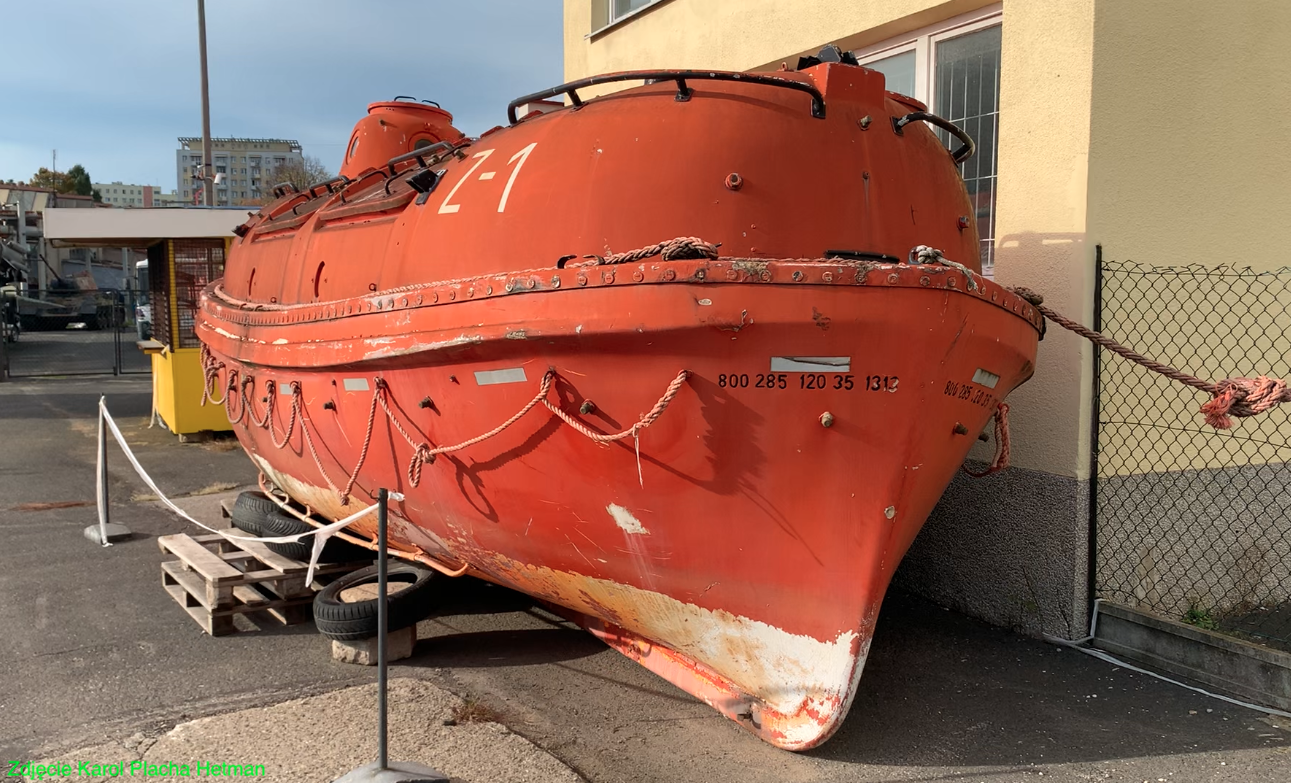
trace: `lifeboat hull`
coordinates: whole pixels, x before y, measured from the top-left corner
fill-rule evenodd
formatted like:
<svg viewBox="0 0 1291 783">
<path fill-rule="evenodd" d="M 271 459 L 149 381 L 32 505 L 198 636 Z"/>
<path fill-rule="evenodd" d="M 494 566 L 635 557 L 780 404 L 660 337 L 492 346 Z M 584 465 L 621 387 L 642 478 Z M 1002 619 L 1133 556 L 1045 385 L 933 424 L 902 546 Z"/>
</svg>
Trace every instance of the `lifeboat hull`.
<svg viewBox="0 0 1291 783">
<path fill-rule="evenodd" d="M 397 553 L 512 587 L 557 606 L 607 642 L 779 747 L 801 751 L 825 741 L 840 724 L 855 693 L 885 590 L 904 553 L 1000 401 L 1031 375 L 1042 319 L 1026 301 L 980 276 L 972 204 L 948 149 L 924 125 L 924 106 L 885 91 L 881 73 L 831 62 L 795 73 L 657 72 L 596 77 L 598 82 L 634 78 L 656 82 L 590 101 L 565 86 L 573 105 L 464 141 L 444 126 L 441 143 L 403 153 L 403 137 L 369 133 L 357 150 L 402 153 L 381 165 L 282 199 L 239 228 L 221 280 L 206 288 L 195 327 L 206 348 L 209 389 L 225 403 L 242 444 L 269 481 L 322 518 L 341 519 L 384 487 L 400 494 L 390 511 Z M 614 252 L 690 234 L 704 240 L 620 255 Z M 936 246 L 965 265 L 940 263 L 918 245 Z M 368 518 L 353 528 L 371 538 L 375 521 Z"/>
<path fill-rule="evenodd" d="M 246 450 L 273 483 L 326 518 L 347 516 L 338 491 L 359 463 L 351 494 L 366 504 L 382 486 L 404 495 L 392 508 L 392 536 L 404 547 L 579 613 L 588 629 L 779 747 L 805 750 L 834 732 L 855 692 L 885 589 L 898 563 L 1000 399 L 1031 374 L 1037 334 L 1029 305 L 995 285 L 945 268 L 887 265 L 765 263 L 759 268 L 719 261 L 658 262 L 557 272 L 536 289 L 474 300 L 471 291 L 507 282 L 481 279 L 364 300 L 361 316 L 328 320 L 326 312 L 301 313 L 239 337 L 226 317 L 233 304 L 208 295 L 202 334 L 225 375 L 256 379 L 233 409 L 250 406 L 237 431 Z M 409 466 L 417 454 L 398 429 L 437 445 L 457 444 L 493 430 L 531 403 L 549 371 L 554 377 L 547 399 L 595 433 L 622 432 L 655 407 L 666 388 L 684 369 L 689 374 L 662 414 L 634 437 L 599 444 L 539 404 L 492 437 L 424 464 L 413 486 Z M 295 383 L 302 403 L 294 425 L 289 398 Z M 315 460 L 300 428 L 325 447 Z M 374 401 L 381 383 L 389 405 Z"/>
</svg>

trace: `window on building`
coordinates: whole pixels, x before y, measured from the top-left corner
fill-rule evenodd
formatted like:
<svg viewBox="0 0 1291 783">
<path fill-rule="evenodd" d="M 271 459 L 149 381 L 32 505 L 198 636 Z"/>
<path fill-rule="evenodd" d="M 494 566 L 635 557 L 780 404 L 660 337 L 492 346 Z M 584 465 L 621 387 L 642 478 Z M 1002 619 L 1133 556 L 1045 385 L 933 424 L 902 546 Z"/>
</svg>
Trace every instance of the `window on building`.
<svg viewBox="0 0 1291 783">
<path fill-rule="evenodd" d="M 633 12 L 659 1 L 657 0 L 608 0 L 609 4 L 609 21 L 612 23 L 629 15 Z"/>
<path fill-rule="evenodd" d="M 992 275 L 994 258 L 1001 39 L 1001 13 L 996 6 L 857 51 L 856 55 L 863 66 L 885 73 L 887 89 L 913 97 L 928 105 L 934 113 L 958 125 L 976 141 L 977 153 L 960 167 L 975 212 L 981 244 L 980 259 L 984 273 Z M 945 131 L 936 131 L 948 147 L 956 143 Z"/>
</svg>

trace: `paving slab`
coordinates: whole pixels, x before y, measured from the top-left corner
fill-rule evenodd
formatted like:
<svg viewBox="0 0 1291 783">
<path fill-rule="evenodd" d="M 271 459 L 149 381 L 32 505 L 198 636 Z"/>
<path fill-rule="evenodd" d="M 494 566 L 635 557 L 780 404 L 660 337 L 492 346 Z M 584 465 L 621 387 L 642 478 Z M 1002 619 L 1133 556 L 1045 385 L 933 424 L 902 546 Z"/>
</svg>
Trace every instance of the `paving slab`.
<svg viewBox="0 0 1291 783">
<path fill-rule="evenodd" d="M 204 777 L 228 777 L 233 771 L 266 783 L 329 782 L 376 758 L 376 685 L 344 688 L 321 695 L 184 722 L 156 737 L 138 736 L 130 740 L 72 750 L 40 761 L 41 765 L 67 764 L 74 773 L 43 778 L 49 782 L 136 781 L 151 769 L 164 771 L 160 776 L 148 775 L 147 780 L 181 781 Z M 397 678 L 390 682 L 389 752 L 391 760 L 420 762 L 464 783 L 576 783 L 583 779 L 554 757 L 495 721 L 463 722 L 455 719 L 471 706 L 449 692 L 421 680 Z M 120 774 L 84 775 L 95 764 L 122 765 Z"/>
</svg>

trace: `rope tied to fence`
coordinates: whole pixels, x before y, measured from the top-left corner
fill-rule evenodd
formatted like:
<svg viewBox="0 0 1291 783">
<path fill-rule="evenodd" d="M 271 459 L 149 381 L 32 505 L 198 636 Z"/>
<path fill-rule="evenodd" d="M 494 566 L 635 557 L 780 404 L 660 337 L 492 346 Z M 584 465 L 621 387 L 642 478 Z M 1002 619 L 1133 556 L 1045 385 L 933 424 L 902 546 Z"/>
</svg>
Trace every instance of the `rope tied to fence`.
<svg viewBox="0 0 1291 783">
<path fill-rule="evenodd" d="M 1291 402 L 1291 390 L 1285 380 L 1272 379 L 1265 376 L 1229 378 L 1216 382 L 1211 382 L 1183 372 L 1169 365 L 1150 359 L 1107 336 L 1065 317 L 1044 304 L 1044 296 L 1023 286 L 1009 289 L 1031 304 L 1050 321 L 1147 369 L 1175 381 L 1210 394 L 1212 399 L 1200 407 L 1208 425 L 1221 431 L 1232 428 L 1232 417 L 1248 417 L 1263 413 L 1280 404 Z"/>
</svg>

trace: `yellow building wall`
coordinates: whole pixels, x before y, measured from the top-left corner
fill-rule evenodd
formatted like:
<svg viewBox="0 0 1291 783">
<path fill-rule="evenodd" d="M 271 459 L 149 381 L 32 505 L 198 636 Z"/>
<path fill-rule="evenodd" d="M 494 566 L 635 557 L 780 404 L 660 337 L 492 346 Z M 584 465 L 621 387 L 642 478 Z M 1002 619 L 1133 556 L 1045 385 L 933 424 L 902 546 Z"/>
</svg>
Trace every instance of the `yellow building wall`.
<svg viewBox="0 0 1291 783">
<path fill-rule="evenodd" d="M 1005 285 L 1025 285 L 1046 294 L 1050 303 L 1073 317 L 1089 319 L 1093 302 L 1093 247 L 1086 239 L 1088 165 L 1095 0 L 1005 0 L 1003 7 L 996 278 Z M 847 50 L 873 44 L 991 5 L 981 0 L 886 0 L 865 3 L 852 0 L 670 0 L 591 37 L 594 0 L 565 0 L 565 76 L 571 80 L 603 72 L 662 67 L 752 70 L 772 68 L 833 42 Z M 1052 329 L 1040 349 L 1036 376 L 1012 396 L 1012 464 L 1081 479 L 1088 477 L 1092 352 L 1083 340 Z M 988 449 L 976 455 L 989 460 Z"/>
<path fill-rule="evenodd" d="M 1118 3 L 1102 0 L 1096 10 L 1089 174 L 1089 236 L 1102 245 L 1106 259 L 1156 265 L 1238 265 L 1266 271 L 1291 264 L 1283 234 L 1291 206 L 1291 159 L 1286 150 L 1287 127 L 1291 127 L 1291 4 L 1283 0 L 1247 0 L 1238 4 L 1202 0 L 1138 0 Z M 1270 344 L 1232 321 L 1233 298 L 1253 295 L 1243 288 L 1212 292 L 1193 339 L 1209 347 L 1177 358 L 1189 372 L 1210 379 L 1288 369 L 1285 355 L 1260 355 L 1257 346 Z M 1173 436 L 1170 449 L 1156 452 L 1159 470 L 1287 461 L 1286 437 L 1262 430 L 1260 420 L 1245 420 L 1217 447 L 1216 435 Z M 1127 426 L 1104 428 L 1102 448 L 1127 454 L 1135 441 L 1158 437 L 1157 428 L 1198 429 L 1202 419 L 1195 405 L 1161 412 L 1153 409 L 1151 396 L 1167 381 L 1144 378 L 1144 405 L 1119 409 L 1117 419 L 1153 422 L 1158 428 Z M 1265 309 L 1279 314 L 1283 330 L 1291 330 L 1291 292 L 1284 290 Z M 1179 329 L 1177 316 L 1157 325 L 1142 320 L 1135 326 L 1142 332 Z M 1196 286 L 1197 280 L 1186 278 L 1163 282 L 1170 286 Z M 1143 465 L 1108 465 L 1109 471 L 1125 473 Z"/>
<path fill-rule="evenodd" d="M 1094 247 L 1087 239 L 1089 113 L 1091 103 L 1094 0 L 1015 0 L 1004 4 L 1003 14 L 995 278 L 1006 286 L 1025 286 L 1045 295 L 1047 305 L 1087 324 L 1093 316 Z M 1035 377 L 1011 395 L 1012 465 L 1080 479 L 1089 478 L 1092 392 L 1092 349 L 1086 341 L 1051 325 L 1039 349 Z"/>
<path fill-rule="evenodd" d="M 1090 205 L 1090 220 L 1109 257 L 1155 264 L 1239 264 L 1265 269 L 1288 265 L 1284 230 L 1291 206 L 1291 157 L 1287 153 L 1287 134 L 1291 124 L 1291 3 L 1281 0 L 1244 0 L 1238 3 L 1203 0 L 1136 0 L 1132 2 L 1099 2 L 1095 19 L 1096 39 L 1092 114 L 1090 188 L 1099 195 Z"/>
<path fill-rule="evenodd" d="M 712 68 L 737 71 L 770 69 L 803 53 L 813 53 L 831 41 L 846 49 L 860 47 L 986 6 L 996 0 L 953 0 L 944 3 L 927 0 L 884 0 L 880 3 L 844 0 L 668 0 L 611 29 L 589 37 L 593 29 L 593 4 L 604 0 L 564 0 L 565 75 L 567 80 L 618 70 L 657 68 Z"/>
</svg>

